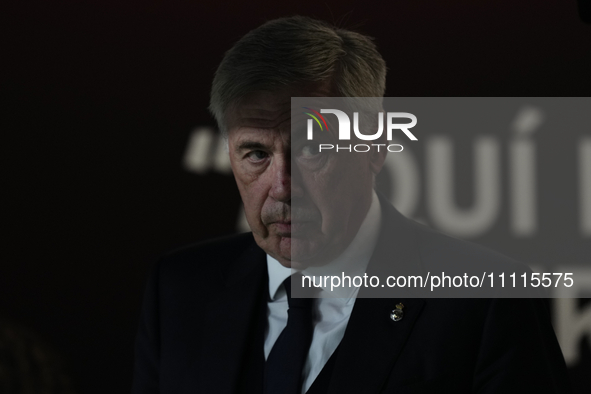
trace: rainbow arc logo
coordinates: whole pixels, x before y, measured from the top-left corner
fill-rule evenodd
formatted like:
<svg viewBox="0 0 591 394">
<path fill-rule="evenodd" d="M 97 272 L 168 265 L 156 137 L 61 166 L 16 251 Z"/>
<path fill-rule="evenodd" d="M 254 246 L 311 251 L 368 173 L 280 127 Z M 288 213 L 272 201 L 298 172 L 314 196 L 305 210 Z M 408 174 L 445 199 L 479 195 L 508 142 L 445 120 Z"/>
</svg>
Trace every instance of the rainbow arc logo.
<svg viewBox="0 0 591 394">
<path fill-rule="evenodd" d="M 301 107 L 303 108 L 313 112 L 321 119 L 325 126 L 327 131 L 328 131 L 327 123 L 326 122 L 323 116 L 318 112 L 311 108 L 307 107 Z M 313 114 L 308 112 L 303 112 L 306 114 L 312 117 L 317 123 L 320 126 L 321 130 L 322 131 L 323 131 L 323 127 L 322 124 L 318 118 Z"/>
</svg>

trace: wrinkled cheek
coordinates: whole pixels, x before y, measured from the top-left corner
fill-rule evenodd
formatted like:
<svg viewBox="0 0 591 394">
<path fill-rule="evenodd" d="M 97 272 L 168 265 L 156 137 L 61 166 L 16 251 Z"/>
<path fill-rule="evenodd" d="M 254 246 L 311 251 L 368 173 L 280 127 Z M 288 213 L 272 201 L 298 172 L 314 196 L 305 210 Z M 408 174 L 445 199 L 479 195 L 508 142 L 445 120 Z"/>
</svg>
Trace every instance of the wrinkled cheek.
<svg viewBox="0 0 591 394">
<path fill-rule="evenodd" d="M 261 200 L 262 200 L 252 188 L 239 183 L 238 186 L 241 196 L 247 221 L 253 233 L 258 234 L 261 236 L 266 237 L 267 233 L 266 229 L 262 222 L 261 217 L 262 205 Z"/>
<path fill-rule="evenodd" d="M 261 221 L 261 217 L 260 210 L 256 210 L 255 207 L 248 207 L 246 202 L 244 205 L 247 221 L 253 233 L 264 239 L 269 236 L 268 230 Z"/>
</svg>

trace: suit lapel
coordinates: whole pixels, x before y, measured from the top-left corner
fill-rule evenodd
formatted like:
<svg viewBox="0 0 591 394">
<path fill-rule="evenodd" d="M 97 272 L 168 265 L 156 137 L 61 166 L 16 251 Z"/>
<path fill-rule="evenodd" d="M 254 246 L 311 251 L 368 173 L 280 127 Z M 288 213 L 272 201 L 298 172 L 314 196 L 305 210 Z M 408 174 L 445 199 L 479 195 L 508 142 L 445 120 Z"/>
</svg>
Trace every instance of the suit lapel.
<svg viewBox="0 0 591 394">
<path fill-rule="evenodd" d="M 425 301 L 419 298 L 410 289 L 397 289 L 396 298 L 367 298 L 380 296 L 380 289 L 361 288 L 350 318 L 345 334 L 341 342 L 329 388 L 329 394 L 335 394 L 345 392 L 368 393 L 377 393 L 385 383 L 401 352 L 424 305 Z M 380 202 L 382 210 L 382 227 L 379 239 L 367 269 L 367 275 L 377 275 L 383 282 L 388 275 L 401 275 L 416 274 L 422 267 L 418 252 L 418 242 L 414 226 L 396 210 L 380 195 Z M 390 313 L 399 302 L 403 304 L 404 317 L 395 323 L 390 317 Z"/>
<path fill-rule="evenodd" d="M 380 389 L 385 383 L 411 332 L 415 321 L 421 313 L 424 301 L 419 299 L 406 299 L 402 298 L 395 301 L 391 299 L 376 299 L 358 298 L 346 330 L 345 336 L 341 342 L 328 393 L 333 394 L 346 392 L 359 393 L 378 393 Z M 404 317 L 401 321 L 395 322 L 389 319 L 389 315 L 399 301 L 404 304 Z"/>
<path fill-rule="evenodd" d="M 263 345 L 264 337 L 265 311 L 267 288 L 267 272 L 264 253 L 253 240 L 252 244 L 234 264 L 230 264 L 223 274 L 225 278 L 225 288 L 209 305 L 204 316 L 208 316 L 207 327 L 205 331 L 208 335 L 204 340 L 202 356 L 197 371 L 202 392 L 229 393 L 236 392 L 241 375 L 242 367 L 246 357 L 251 358 L 247 361 L 250 368 L 263 367 L 264 360 Z M 246 379 L 251 379 L 256 384 L 258 378 L 250 376 Z"/>
</svg>

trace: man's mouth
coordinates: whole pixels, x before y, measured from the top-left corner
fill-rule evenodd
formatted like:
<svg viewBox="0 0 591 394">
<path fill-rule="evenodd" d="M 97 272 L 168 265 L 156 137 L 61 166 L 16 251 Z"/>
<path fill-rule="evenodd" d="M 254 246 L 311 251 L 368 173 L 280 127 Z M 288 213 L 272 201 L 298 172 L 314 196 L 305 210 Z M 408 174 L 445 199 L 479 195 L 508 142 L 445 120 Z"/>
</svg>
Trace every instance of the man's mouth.
<svg viewBox="0 0 591 394">
<path fill-rule="evenodd" d="M 277 235 L 284 237 L 304 237 L 309 231 L 311 222 L 307 221 L 290 221 L 278 221 L 273 224 L 275 228 Z"/>
<path fill-rule="evenodd" d="M 281 220 L 283 221 L 278 221 L 274 223 L 273 224 L 276 230 L 276 232 L 279 236 L 286 237 L 291 237 L 292 228 L 292 224 L 290 220 L 284 221 L 286 220 Z"/>
</svg>

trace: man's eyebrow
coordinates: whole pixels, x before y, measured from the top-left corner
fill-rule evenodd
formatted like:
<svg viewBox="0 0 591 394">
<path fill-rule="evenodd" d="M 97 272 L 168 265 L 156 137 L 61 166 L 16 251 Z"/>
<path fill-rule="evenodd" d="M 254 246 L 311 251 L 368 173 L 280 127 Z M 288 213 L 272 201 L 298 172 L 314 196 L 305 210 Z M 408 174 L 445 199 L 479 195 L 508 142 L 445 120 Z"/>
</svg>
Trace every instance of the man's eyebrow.
<svg viewBox="0 0 591 394">
<path fill-rule="evenodd" d="M 267 149 L 269 148 L 265 145 L 259 142 L 255 141 L 250 141 L 246 140 L 248 141 L 244 141 L 237 145 L 236 150 L 238 152 L 245 150 L 262 149 Z"/>
</svg>

